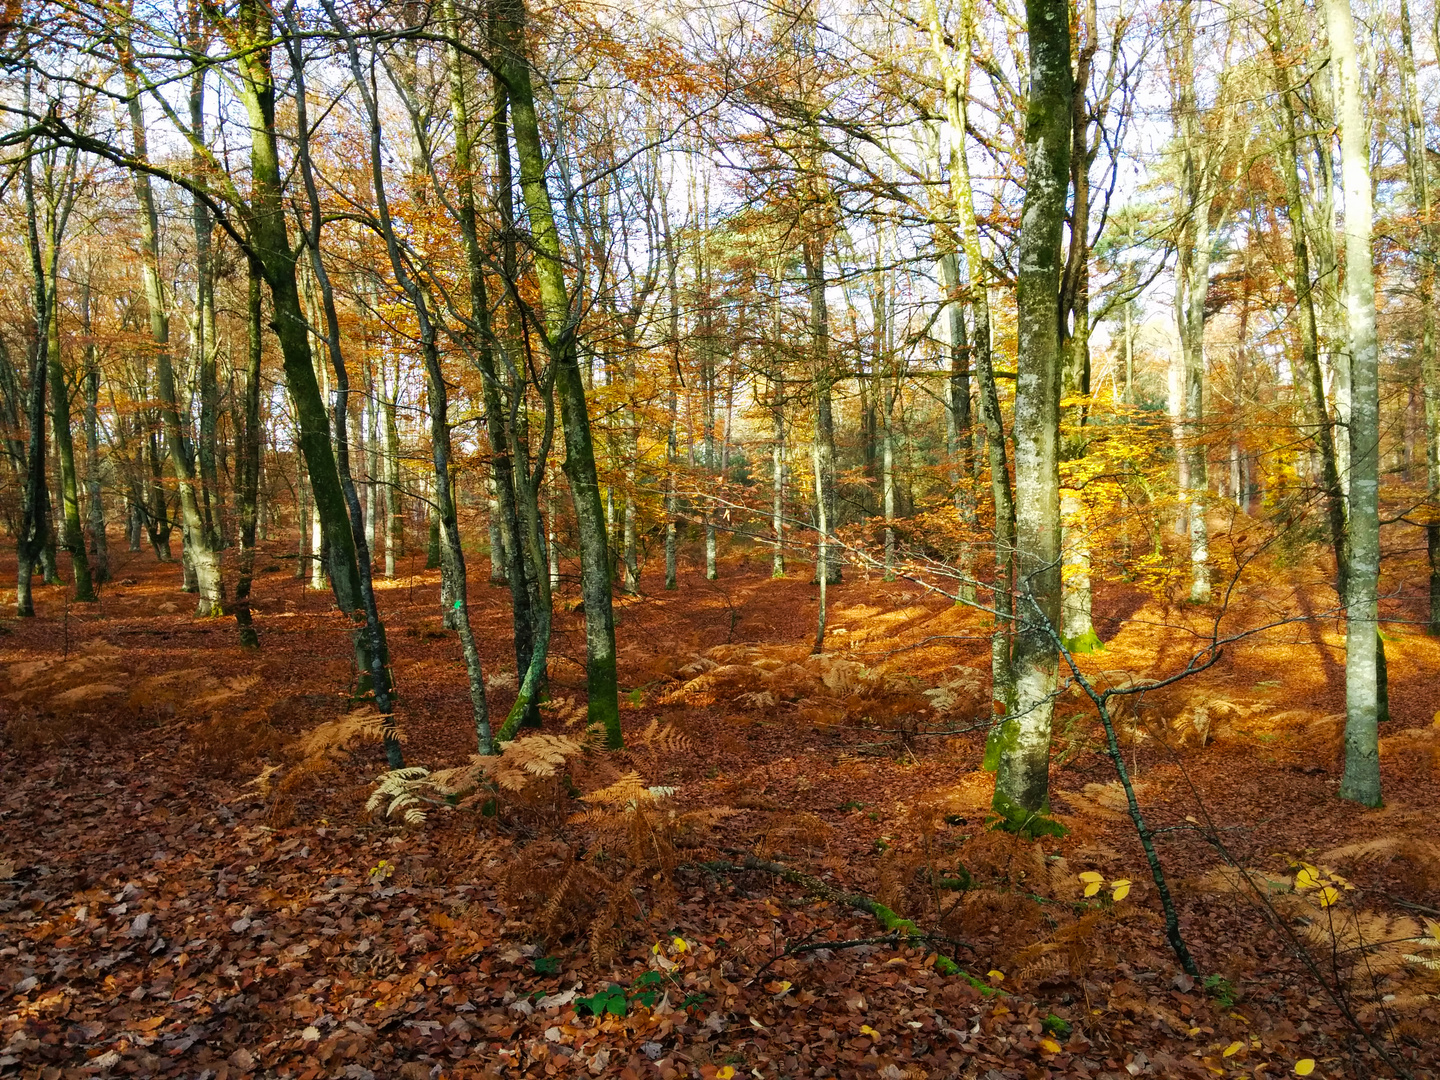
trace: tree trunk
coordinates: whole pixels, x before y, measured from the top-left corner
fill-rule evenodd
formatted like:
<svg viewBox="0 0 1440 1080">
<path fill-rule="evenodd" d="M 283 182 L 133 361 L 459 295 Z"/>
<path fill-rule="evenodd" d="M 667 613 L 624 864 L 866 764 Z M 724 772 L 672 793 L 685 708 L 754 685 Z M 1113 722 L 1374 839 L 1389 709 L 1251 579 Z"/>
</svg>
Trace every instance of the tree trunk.
<svg viewBox="0 0 1440 1080">
<path fill-rule="evenodd" d="M 243 423 L 238 459 L 237 505 L 239 520 L 239 552 L 234 601 L 234 608 L 242 645 L 248 648 L 258 648 L 259 642 L 249 603 L 255 557 L 262 434 L 260 409 L 263 316 L 261 274 L 254 262 L 248 265 L 247 344 L 244 388 Z"/>
<path fill-rule="evenodd" d="M 101 375 L 91 327 L 91 291 L 88 275 L 81 288 L 81 320 L 85 336 L 83 384 L 84 392 L 84 420 L 89 558 L 93 581 L 98 584 L 109 580 L 108 547 L 99 454 L 99 431 L 98 406 Z"/>
<path fill-rule="evenodd" d="M 1349 510 L 1349 569 L 1347 597 L 1345 764 L 1339 796 L 1369 806 L 1381 805 L 1378 735 L 1379 677 L 1378 594 L 1380 562 L 1378 506 L 1379 466 L 1379 388 L 1372 244 L 1373 217 L 1369 137 L 1363 114 L 1362 93 L 1349 0 L 1325 0 L 1325 15 L 1338 86 L 1342 173 L 1344 192 L 1345 288 L 1351 357 L 1351 382 Z"/>
<path fill-rule="evenodd" d="M 62 507 L 63 546 L 71 557 L 76 602 L 93 603 L 98 599 L 94 589 L 79 508 L 78 481 L 72 436 L 69 391 L 62 363 L 58 327 L 59 313 L 56 283 L 52 283 L 50 294 L 52 310 L 47 326 L 46 350 L 56 457 L 59 466 Z"/>
<path fill-rule="evenodd" d="M 1282 105 L 1280 113 L 1285 144 L 1277 154 L 1277 162 L 1284 181 L 1291 237 L 1294 288 L 1299 318 L 1300 345 L 1309 405 L 1320 458 L 1322 488 L 1325 494 L 1328 526 L 1336 568 L 1337 594 L 1343 602 L 1347 593 L 1346 514 L 1345 497 L 1338 467 L 1335 441 L 1325 391 L 1307 236 L 1306 217 L 1296 158 L 1298 151 L 1291 71 L 1284 62 L 1284 41 L 1277 0 L 1269 7 L 1270 51 Z"/>
<path fill-rule="evenodd" d="M 584 388 L 576 348 L 576 313 L 571 309 L 559 236 L 546 184 L 545 163 L 524 41 L 525 0 L 506 2 L 505 55 L 501 65 L 511 102 L 515 143 L 520 166 L 520 180 L 535 250 L 535 271 L 544 313 L 546 345 L 555 369 L 555 389 L 565 436 L 566 456 L 563 466 L 570 486 L 580 544 L 582 592 L 586 624 L 588 720 L 607 731 L 607 744 L 615 748 L 623 744 L 619 715 L 614 623 L 603 504 L 599 486 Z"/>
<path fill-rule="evenodd" d="M 1201 432 L 1204 412 L 1204 330 L 1212 247 L 1210 220 L 1213 187 L 1203 145 L 1195 96 L 1191 0 L 1184 0 L 1180 14 L 1177 119 L 1181 142 L 1180 191 L 1185 217 L 1177 244 L 1175 308 L 1181 352 L 1181 380 L 1179 404 L 1183 445 L 1179 449 L 1184 465 L 1180 486 L 1190 542 L 1191 577 L 1189 599 L 1195 603 L 1208 603 L 1210 596 L 1208 549 L 1206 451 Z"/>
<path fill-rule="evenodd" d="M 1034 831 L 1034 819 L 1048 810 L 1048 773 L 1060 606 L 1059 408 L 1060 368 L 1058 319 L 1061 241 L 1069 177 L 1071 74 L 1068 5 L 1062 0 L 1026 0 L 1029 41 L 1030 89 L 1026 121 L 1026 186 L 1022 216 L 1017 283 L 1018 340 L 1016 410 L 1016 545 L 1019 555 L 1018 607 L 1019 625 L 1013 652 L 1016 693 L 1016 714 L 1007 717 L 996 734 L 997 772 L 993 808 L 1013 829 Z"/>
<path fill-rule="evenodd" d="M 808 237 L 800 244 L 809 301 L 812 372 L 815 399 L 814 450 L 818 456 L 817 497 L 824 503 L 823 512 L 817 511 L 817 520 L 823 522 L 825 547 L 832 547 L 836 518 L 835 440 L 832 397 L 832 378 L 829 342 L 829 327 L 824 260 L 825 254 L 823 241 Z M 830 585 L 841 582 L 840 558 L 821 559 Z"/>
<path fill-rule="evenodd" d="M 159 223 L 149 175 L 138 171 L 134 173 L 133 184 L 137 200 L 142 247 L 142 276 L 157 367 L 158 400 L 171 461 L 178 484 L 184 543 L 182 554 L 188 554 L 199 598 L 196 614 L 204 618 L 222 614 L 225 601 L 220 559 L 213 536 L 204 521 L 196 473 L 182 425 L 170 347 L 169 318 L 160 272 Z M 135 71 L 129 63 L 127 50 L 125 79 L 129 102 L 129 113 L 136 158 L 148 160 L 146 125 Z"/>
<path fill-rule="evenodd" d="M 987 278 L 964 142 L 967 124 L 971 37 L 974 31 L 973 8 L 964 8 L 955 47 L 960 63 L 950 63 L 945 34 L 933 2 L 926 7 L 932 51 L 943 72 L 949 148 L 950 195 L 965 257 L 973 324 L 973 358 L 995 510 L 994 549 L 996 573 L 992 591 L 996 631 L 991 635 L 992 715 L 1001 718 L 1013 716 L 1015 709 L 1015 671 L 1012 659 L 1016 538 L 1016 517 L 1005 438 L 993 370 L 991 326 Z M 987 767 L 994 768 L 994 755 L 987 753 Z M 998 726 L 991 737 L 999 737 Z"/>
<path fill-rule="evenodd" d="M 39 234 L 39 216 L 34 183 L 34 159 L 27 154 L 22 166 L 21 175 L 26 211 L 26 245 L 32 276 L 33 315 L 36 331 L 29 358 L 27 415 L 28 433 L 20 526 L 16 532 L 17 554 L 17 617 L 35 617 L 31 582 L 49 533 L 49 499 L 46 481 L 45 452 L 48 328 L 52 305 L 49 295 L 49 282 L 55 281 L 54 265 L 47 268 Z M 28 74 L 24 83 L 25 104 L 29 108 L 31 89 Z"/>
</svg>

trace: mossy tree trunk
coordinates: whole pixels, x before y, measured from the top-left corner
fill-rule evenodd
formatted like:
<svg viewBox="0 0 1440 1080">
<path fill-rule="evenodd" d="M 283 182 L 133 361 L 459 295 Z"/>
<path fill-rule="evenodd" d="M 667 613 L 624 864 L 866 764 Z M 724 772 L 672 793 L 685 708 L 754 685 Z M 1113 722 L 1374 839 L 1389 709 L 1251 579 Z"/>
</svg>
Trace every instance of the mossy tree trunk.
<svg viewBox="0 0 1440 1080">
<path fill-rule="evenodd" d="M 1026 122 L 1026 188 L 1022 214 L 1017 284 L 1018 340 L 1016 410 L 1016 545 L 1019 557 L 1017 589 L 1018 626 L 1013 653 L 1016 705 L 994 736 L 997 762 L 994 810 L 1013 827 L 1025 828 L 1048 809 L 1048 776 L 1052 713 L 1058 660 L 1055 638 L 1060 616 L 1059 396 L 1060 386 L 1059 312 L 1060 250 L 1069 177 L 1072 78 L 1069 5 L 1062 0 L 1026 0 L 1029 41 L 1030 86 Z"/>
</svg>

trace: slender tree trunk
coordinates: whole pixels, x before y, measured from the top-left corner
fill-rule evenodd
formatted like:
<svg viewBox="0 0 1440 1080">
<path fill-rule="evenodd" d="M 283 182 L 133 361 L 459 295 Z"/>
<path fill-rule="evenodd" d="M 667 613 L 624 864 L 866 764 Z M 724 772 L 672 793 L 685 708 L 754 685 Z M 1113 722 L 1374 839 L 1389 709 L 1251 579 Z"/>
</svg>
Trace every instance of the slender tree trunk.
<svg viewBox="0 0 1440 1080">
<path fill-rule="evenodd" d="M 559 234 L 546 184 L 545 163 L 524 41 L 525 0 L 507 2 L 506 50 L 501 66 L 510 97 L 516 150 L 520 166 L 520 179 L 536 256 L 535 271 L 545 318 L 546 343 L 555 369 L 555 388 L 565 436 L 566 458 L 563 467 L 570 485 L 580 543 L 582 592 L 586 621 L 588 712 L 590 722 L 605 729 L 609 746 L 618 747 L 623 743 L 619 717 L 614 622 L 606 541 L 604 508 L 596 470 L 593 443 L 575 340 L 577 312 L 573 312 L 565 280 Z"/>
<path fill-rule="evenodd" d="M 383 405 L 383 420 L 385 447 L 386 525 L 385 540 L 385 576 L 390 579 L 395 578 L 397 557 L 404 556 L 404 520 L 400 484 L 399 439 L 397 422 L 399 382 L 398 370 L 394 390 L 388 390 Z"/>
<path fill-rule="evenodd" d="M 996 572 L 992 598 L 997 631 L 991 635 L 992 716 L 1011 717 L 1015 711 L 1015 671 L 1012 658 L 1015 605 L 1016 517 L 1006 444 L 992 364 L 992 347 L 988 284 L 964 142 L 967 124 L 971 40 L 975 30 L 973 5 L 963 5 L 956 45 L 959 63 L 951 63 L 944 31 L 933 3 L 927 5 L 931 48 L 943 72 L 945 105 L 950 153 L 950 193 L 965 256 L 973 323 L 973 358 L 995 510 L 994 545 Z M 987 751 L 987 767 L 995 768 L 995 755 Z M 998 739 L 1001 730 L 997 727 L 991 737 Z"/>
<path fill-rule="evenodd" d="M 1195 96 L 1191 0 L 1183 0 L 1180 19 L 1179 70 L 1174 74 L 1178 90 L 1176 106 L 1181 142 L 1180 193 L 1185 217 L 1177 247 L 1175 308 L 1182 360 L 1180 398 L 1183 468 L 1181 494 L 1188 524 L 1191 565 L 1190 601 L 1203 604 L 1210 600 L 1208 549 L 1206 451 L 1201 434 L 1204 411 L 1204 331 L 1212 246 L 1210 222 L 1213 187 L 1202 144 Z"/>
<path fill-rule="evenodd" d="M 973 529 L 977 522 L 976 506 L 970 483 L 973 470 L 971 452 L 974 437 L 971 398 L 971 358 L 964 317 L 958 255 L 952 250 L 941 256 L 939 263 L 941 284 L 945 294 L 946 321 L 950 368 L 946 408 L 949 475 L 957 517 L 967 529 Z M 958 563 L 961 577 L 956 593 L 963 602 L 973 602 L 975 595 L 973 557 L 970 544 L 966 543 L 959 554 Z"/>
<path fill-rule="evenodd" d="M 1091 377 L 1089 294 L 1090 232 L 1089 212 L 1091 155 L 1090 125 L 1097 112 L 1087 97 L 1094 56 L 1098 47 L 1098 21 L 1095 0 L 1087 0 L 1076 7 L 1076 60 L 1071 92 L 1071 139 L 1070 172 L 1072 188 L 1068 251 L 1061 278 L 1059 323 L 1063 397 L 1079 398 L 1080 403 L 1070 409 L 1066 424 L 1072 429 L 1062 440 L 1062 454 L 1068 462 L 1085 456 Z M 1061 496 L 1061 539 L 1063 552 L 1061 637 L 1067 648 L 1080 654 L 1102 648 L 1092 622 L 1091 560 L 1087 508 L 1078 490 L 1066 487 Z"/>
<path fill-rule="evenodd" d="M 315 554 L 312 550 L 311 543 L 310 512 L 308 504 L 308 479 L 305 475 L 303 456 L 296 455 L 296 520 L 299 533 L 295 577 L 303 581 L 310 573 L 310 562 Z"/>
<path fill-rule="evenodd" d="M 91 321 L 91 288 L 88 276 L 81 286 L 80 314 L 85 337 L 83 382 L 84 396 L 84 421 L 89 559 L 93 581 L 98 584 L 108 581 L 110 576 L 99 450 L 99 431 L 98 408 L 101 375 L 94 342 Z"/>
<path fill-rule="evenodd" d="M 823 653 L 828 611 L 827 592 L 830 577 L 827 564 L 829 559 L 829 527 L 824 489 L 824 461 L 821 446 L 821 437 L 817 431 L 812 443 L 812 462 L 816 503 L 817 525 L 817 556 L 814 580 L 818 583 L 818 601 L 816 630 L 812 651 L 813 656 Z"/>
<path fill-rule="evenodd" d="M 260 402 L 263 323 L 262 282 L 259 267 L 250 262 L 248 275 L 247 344 L 244 389 L 243 424 L 237 464 L 238 474 L 239 553 L 234 601 L 234 608 L 242 645 L 248 648 L 258 648 L 259 643 L 250 608 L 250 599 L 255 553 L 262 437 Z"/>
<path fill-rule="evenodd" d="M 217 365 L 218 347 L 215 302 L 215 275 L 210 211 L 199 197 L 192 197 L 192 225 L 195 247 L 196 301 L 194 345 L 195 370 L 198 378 L 200 403 L 197 454 L 199 486 L 199 509 L 204 531 L 204 540 L 210 552 L 217 553 L 225 546 L 226 526 L 224 522 L 218 463 L 218 435 L 220 400 Z M 205 90 L 206 68 L 198 67 L 191 78 L 189 105 L 191 129 L 201 141 L 205 136 Z M 208 168 L 204 157 L 196 151 L 192 156 L 192 172 L 197 182 L 203 183 Z M 203 50 L 204 42 L 195 42 L 197 49 Z"/>
<path fill-rule="evenodd" d="M 17 530 L 17 617 L 34 618 L 32 581 L 49 533 L 49 501 L 46 480 L 46 440 L 45 433 L 47 377 L 48 325 L 53 308 L 49 295 L 49 283 L 55 280 L 54 266 L 47 267 L 39 233 L 40 222 L 34 182 L 35 159 L 27 154 L 21 167 L 21 177 L 26 211 L 26 248 L 30 263 L 34 323 L 36 330 L 29 357 L 27 419 L 28 433 L 20 526 Z M 31 98 L 31 86 L 28 72 L 24 81 L 24 99 L 28 110 Z"/>
<path fill-rule="evenodd" d="M 76 602 L 93 603 L 98 599 L 94 589 L 80 514 L 77 471 L 75 462 L 71 422 L 69 390 L 62 363 L 58 327 L 59 315 L 57 291 L 53 282 L 50 292 L 52 311 L 47 326 L 46 350 L 56 457 L 59 468 L 59 487 L 62 503 L 63 546 L 71 557 Z"/>
<path fill-rule="evenodd" d="M 142 243 L 142 275 L 157 366 L 158 397 L 171 463 L 177 477 L 184 539 L 182 554 L 188 554 L 199 596 L 197 614 L 203 617 L 220 616 L 226 603 L 218 549 L 204 521 L 196 473 L 182 423 L 170 346 L 169 320 L 160 272 L 159 224 L 149 176 L 141 171 L 133 174 Z M 146 128 L 135 72 L 127 63 L 125 78 L 130 99 L 129 112 L 136 157 L 144 161 L 148 158 Z"/>
<path fill-rule="evenodd" d="M 1378 741 L 1379 679 L 1378 593 L 1380 562 L 1378 506 L 1379 464 L 1379 390 L 1372 243 L 1373 217 L 1369 138 L 1364 116 L 1350 0 L 1326 0 L 1325 11 L 1332 63 L 1336 68 L 1345 208 L 1346 301 L 1351 353 L 1351 383 L 1349 507 L 1349 569 L 1347 603 L 1345 766 L 1339 791 L 1340 797 L 1369 806 L 1381 805 L 1381 790 Z"/>
<path fill-rule="evenodd" d="M 298 420 L 300 447 L 306 462 L 316 512 L 325 538 L 321 550 L 328 564 L 330 583 L 338 608 L 349 615 L 365 610 L 348 508 L 331 439 L 330 418 L 316 373 L 309 332 L 296 277 L 298 252 L 291 239 L 284 196 L 281 155 L 275 117 L 276 95 L 269 44 L 273 31 L 271 9 L 257 0 L 239 0 L 234 21 L 226 25 L 238 58 L 239 78 L 233 83 L 247 114 L 250 137 L 250 196 L 243 215 L 272 300 L 272 326 L 281 349 L 286 385 Z M 359 670 L 370 670 L 371 662 L 367 657 Z M 356 641 L 364 648 L 365 634 Z"/>
<path fill-rule="evenodd" d="M 668 373 L 665 500 L 665 589 L 677 589 L 678 557 L 678 384 L 680 377 L 680 355 L 678 260 L 669 219 L 666 186 L 662 184 L 660 190 L 663 244 L 666 260 L 668 307 L 668 343 L 670 350 L 671 369 Z"/>
<path fill-rule="evenodd" d="M 538 507 L 523 506 L 521 500 L 534 495 L 523 460 L 517 460 L 514 415 L 502 397 L 502 384 L 495 360 L 496 350 L 477 223 L 473 182 L 472 137 L 463 57 L 457 47 L 448 47 L 450 66 L 450 95 L 453 123 L 461 234 L 466 254 L 466 266 L 472 333 L 470 353 L 481 375 L 487 434 L 491 449 L 491 472 L 496 514 L 492 520 L 503 563 L 500 578 L 510 586 L 517 678 L 523 681 L 533 662 L 536 630 L 532 582 L 544 575 L 540 563 L 528 554 L 530 547 L 522 533 L 528 532 L 526 520 L 532 514 L 538 519 Z M 508 164 L 508 98 L 501 80 L 494 80 L 495 115 L 492 119 L 497 155 L 504 164 L 499 182 L 504 185 L 504 215 L 509 229 L 510 170 Z M 459 37 L 460 27 L 453 2 L 447 1 L 444 12 L 451 33 Z M 538 713 L 532 704 L 522 719 L 538 726 Z M 523 393 L 523 383 L 511 377 L 511 392 L 518 399 Z M 493 540 L 491 582 L 497 582 Z"/>
<path fill-rule="evenodd" d="M 777 373 L 771 380 L 772 396 L 771 412 L 772 424 L 772 534 L 774 546 L 772 556 L 772 578 L 783 578 L 786 572 L 785 561 L 785 436 L 783 383 L 778 376 L 778 360 L 776 360 Z M 778 299 L 776 305 L 778 317 Z"/>
<path fill-rule="evenodd" d="M 1281 99 L 1281 118 L 1285 143 L 1276 156 L 1285 187 L 1287 212 L 1290 217 L 1293 277 L 1300 327 L 1300 345 L 1308 398 L 1320 458 L 1322 487 L 1325 493 L 1328 526 L 1336 567 L 1337 594 L 1343 600 L 1347 593 L 1346 512 L 1345 497 L 1338 466 L 1335 442 L 1325 391 L 1307 236 L 1306 217 L 1296 158 L 1299 151 L 1292 86 L 1294 76 L 1284 61 L 1284 48 L 1278 0 L 1270 5 L 1270 51 Z"/>
<path fill-rule="evenodd" d="M 1420 352 L 1427 485 L 1433 518 L 1425 527 L 1429 573 L 1427 633 L 1440 637 L 1440 525 L 1435 504 L 1440 488 L 1440 359 L 1437 355 L 1435 301 L 1436 262 L 1440 257 L 1440 222 L 1436 218 L 1429 178 L 1428 152 L 1425 134 L 1425 114 L 1415 65 L 1412 29 L 1408 4 L 1403 0 L 1400 7 L 1404 65 L 1408 92 L 1406 143 L 1415 208 L 1420 221 L 1421 259 L 1417 298 L 1422 316 Z"/>
<path fill-rule="evenodd" d="M 824 512 L 816 516 L 825 523 L 827 549 L 831 544 L 836 523 L 835 439 L 833 413 L 828 308 L 825 293 L 824 243 L 808 237 L 800 246 L 810 308 L 810 329 L 815 402 L 815 451 L 818 455 L 818 496 L 824 503 Z M 830 584 L 838 584 L 841 580 L 840 559 L 821 559 Z"/>
<path fill-rule="evenodd" d="M 1014 829 L 1033 829 L 1034 818 L 1048 810 L 1048 774 L 1053 698 L 1057 674 L 1056 636 L 1060 617 L 1059 396 L 1060 385 L 1059 312 L 1060 248 L 1069 178 L 1071 73 L 1069 7 L 1063 0 L 1026 0 L 1029 41 L 1030 91 L 1026 122 L 1026 187 L 1022 217 L 1017 284 L 1018 340 L 1016 410 L 1016 545 L 1019 553 L 1018 614 L 1020 623 L 1013 650 L 1017 707 L 994 735 L 997 771 L 993 807 Z"/>
</svg>

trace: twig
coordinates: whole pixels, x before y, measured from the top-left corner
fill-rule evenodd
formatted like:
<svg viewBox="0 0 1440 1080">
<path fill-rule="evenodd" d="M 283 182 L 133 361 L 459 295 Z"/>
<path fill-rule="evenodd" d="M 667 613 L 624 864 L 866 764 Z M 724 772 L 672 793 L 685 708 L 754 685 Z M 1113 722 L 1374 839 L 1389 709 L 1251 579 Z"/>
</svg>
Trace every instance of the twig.
<svg viewBox="0 0 1440 1080">
<path fill-rule="evenodd" d="M 1386 896 L 1394 903 L 1404 908 L 1426 914 L 1440 917 L 1440 909 L 1435 908 L 1415 903 L 1387 893 Z"/>
</svg>

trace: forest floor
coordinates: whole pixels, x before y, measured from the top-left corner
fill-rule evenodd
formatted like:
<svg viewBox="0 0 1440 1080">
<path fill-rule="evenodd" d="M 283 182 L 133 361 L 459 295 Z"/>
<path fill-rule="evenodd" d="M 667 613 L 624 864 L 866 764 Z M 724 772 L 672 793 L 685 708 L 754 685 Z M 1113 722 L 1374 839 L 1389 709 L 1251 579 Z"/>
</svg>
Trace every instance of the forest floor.
<svg viewBox="0 0 1440 1080">
<path fill-rule="evenodd" d="M 1068 835 L 1029 843 L 984 827 L 993 778 L 981 768 L 989 693 L 987 619 L 910 584 L 849 575 L 832 591 L 827 655 L 808 659 L 817 602 L 808 569 L 772 581 L 768 553 L 733 553 L 715 583 L 688 568 L 674 593 L 647 574 L 644 597 L 618 600 L 623 718 L 630 750 L 585 755 L 595 784 L 632 772 L 675 791 L 649 811 L 661 857 L 652 874 L 584 831 L 586 782 L 555 784 L 477 809 L 439 807 L 417 828 L 365 810 L 384 758 L 373 742 L 316 752 L 315 732 L 353 714 L 346 625 L 324 594 L 301 588 L 278 544 L 258 564 L 254 604 L 262 649 L 243 652 L 231 620 L 194 620 L 175 565 L 118 549 L 100 604 L 67 604 L 59 587 L 37 589 L 38 618 L 0 624 L 0 1075 L 195 1077 L 827 1077 L 1436 1076 L 1440 1044 L 1440 864 L 1440 644 L 1399 623 L 1387 629 L 1392 718 L 1381 733 L 1386 807 L 1370 811 L 1339 801 L 1344 641 L 1333 618 L 1288 622 L 1228 647 L 1218 663 L 1180 684 L 1125 699 L 1120 738 L 1202 979 L 1185 976 L 1164 937 L 1159 901 L 1095 716 L 1073 689 L 1057 702 L 1052 806 Z M 457 640 L 438 622 L 438 578 L 405 559 L 398 579 L 380 583 L 409 764 L 463 764 L 475 746 Z M 1079 661 L 1106 686 L 1175 674 L 1204 643 L 1216 611 L 1169 604 L 1125 585 L 1101 585 L 1094 606 L 1105 649 Z M 558 603 L 548 730 L 580 738 L 584 638 L 571 583 Z M 471 596 L 498 717 L 515 692 L 507 591 L 486 584 L 477 558 Z M 1274 573 L 1233 601 L 1225 631 L 1333 607 L 1333 592 Z M 841 893 L 871 896 L 914 921 L 923 937 L 888 930 Z"/>
</svg>

